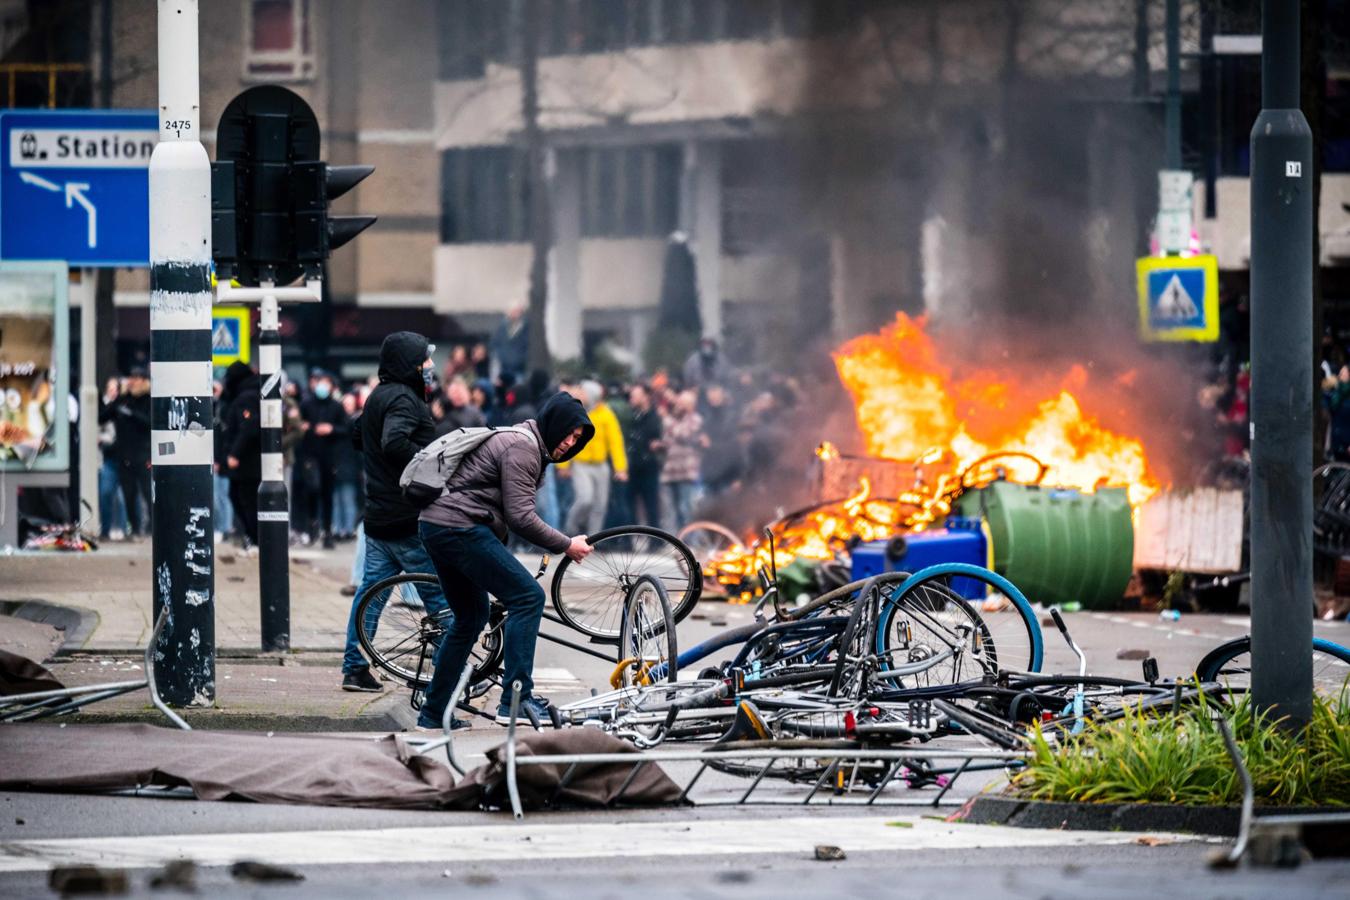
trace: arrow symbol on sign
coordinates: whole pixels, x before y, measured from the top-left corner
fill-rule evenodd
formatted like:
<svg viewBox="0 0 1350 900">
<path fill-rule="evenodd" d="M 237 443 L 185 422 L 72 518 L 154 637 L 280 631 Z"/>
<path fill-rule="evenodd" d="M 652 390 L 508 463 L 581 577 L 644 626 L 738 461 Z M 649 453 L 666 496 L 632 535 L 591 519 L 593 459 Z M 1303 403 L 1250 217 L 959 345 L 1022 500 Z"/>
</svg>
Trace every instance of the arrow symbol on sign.
<svg viewBox="0 0 1350 900">
<path fill-rule="evenodd" d="M 61 193 L 61 187 L 41 177 L 26 171 L 20 171 L 20 177 L 23 182 L 54 192 Z"/>
<path fill-rule="evenodd" d="M 67 208 L 72 208 L 72 202 L 78 202 L 88 212 L 88 245 L 91 249 L 97 246 L 96 209 L 83 193 L 91 187 L 88 183 L 65 183 L 65 201 Z"/>
</svg>

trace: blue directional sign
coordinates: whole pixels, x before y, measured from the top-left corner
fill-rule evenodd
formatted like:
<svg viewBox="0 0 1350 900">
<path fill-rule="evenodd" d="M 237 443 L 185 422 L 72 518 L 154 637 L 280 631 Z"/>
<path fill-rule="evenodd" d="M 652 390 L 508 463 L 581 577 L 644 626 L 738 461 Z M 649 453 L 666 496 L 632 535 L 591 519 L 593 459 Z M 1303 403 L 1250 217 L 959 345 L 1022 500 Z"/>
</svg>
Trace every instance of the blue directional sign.
<svg viewBox="0 0 1350 900">
<path fill-rule="evenodd" d="M 65 259 L 71 267 L 149 266 L 148 165 L 158 138 L 158 120 L 154 110 L 7 110 L 0 112 L 0 260 Z"/>
<path fill-rule="evenodd" d="M 1138 260 L 1136 265 L 1141 335 L 1146 341 L 1192 341 L 1211 342 L 1218 339 L 1219 331 L 1218 276 L 1217 259 L 1212 254 L 1187 257 L 1147 257 Z"/>
</svg>

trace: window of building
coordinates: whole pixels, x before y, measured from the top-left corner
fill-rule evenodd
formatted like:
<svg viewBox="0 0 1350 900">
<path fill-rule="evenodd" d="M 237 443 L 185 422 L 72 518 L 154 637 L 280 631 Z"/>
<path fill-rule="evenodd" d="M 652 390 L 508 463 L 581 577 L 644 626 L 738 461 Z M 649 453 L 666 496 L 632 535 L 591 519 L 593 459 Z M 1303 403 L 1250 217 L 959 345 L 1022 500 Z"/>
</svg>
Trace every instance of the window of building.
<svg viewBox="0 0 1350 900">
<path fill-rule="evenodd" d="M 486 243 L 519 242 L 527 240 L 529 234 L 525 194 L 527 157 L 523 150 L 509 147 L 487 147 L 445 150 L 441 159 L 441 210 L 440 239 L 442 243 Z"/>
<path fill-rule="evenodd" d="M 581 152 L 581 231 L 585 237 L 648 237 L 663 236 L 675 229 L 678 220 L 681 156 L 678 145 L 651 145 L 647 146 L 590 148 Z"/>
<path fill-rule="evenodd" d="M 311 0 L 244 0 L 246 44 L 243 75 L 249 80 L 294 81 L 306 80 L 314 76 L 316 67 L 312 39 Z"/>
</svg>

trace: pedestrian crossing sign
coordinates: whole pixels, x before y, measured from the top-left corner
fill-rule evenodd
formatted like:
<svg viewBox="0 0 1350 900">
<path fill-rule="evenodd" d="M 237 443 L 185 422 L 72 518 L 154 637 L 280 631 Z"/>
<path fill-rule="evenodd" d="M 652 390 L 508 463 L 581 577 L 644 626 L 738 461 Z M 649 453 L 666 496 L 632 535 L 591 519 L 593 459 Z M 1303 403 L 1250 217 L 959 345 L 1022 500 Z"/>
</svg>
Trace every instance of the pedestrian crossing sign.
<svg viewBox="0 0 1350 900">
<path fill-rule="evenodd" d="M 212 343 L 212 366 L 220 367 L 227 366 L 236 361 L 250 362 L 251 339 L 250 341 L 250 310 L 245 307 L 213 307 L 211 339 Z"/>
<path fill-rule="evenodd" d="M 1139 259 L 1136 264 L 1141 336 L 1145 341 L 1187 341 L 1210 342 L 1217 340 L 1219 333 L 1218 275 L 1217 258 L 1211 254 L 1186 257 L 1147 257 Z"/>
</svg>

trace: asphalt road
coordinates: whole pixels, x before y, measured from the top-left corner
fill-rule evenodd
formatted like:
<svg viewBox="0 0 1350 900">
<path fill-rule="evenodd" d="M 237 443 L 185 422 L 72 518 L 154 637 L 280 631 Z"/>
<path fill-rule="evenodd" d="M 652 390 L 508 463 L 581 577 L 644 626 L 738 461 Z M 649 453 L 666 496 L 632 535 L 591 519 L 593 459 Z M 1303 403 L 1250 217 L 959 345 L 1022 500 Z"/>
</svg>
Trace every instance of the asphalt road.
<svg viewBox="0 0 1350 900">
<path fill-rule="evenodd" d="M 1350 863 L 1315 863 L 1293 870 L 1213 871 L 1205 863 L 1221 843 L 1187 836 L 1041 831 L 947 823 L 915 809 L 765 806 L 529 815 L 519 824 L 498 813 L 419 813 L 193 801 L 168 797 L 0 794 L 0 896 L 50 896 L 46 870 L 55 863 L 84 861 L 124 870 L 133 894 L 149 893 L 151 879 L 167 859 L 194 859 L 196 890 L 206 896 L 444 896 L 448 890 L 486 897 L 669 897 L 896 896 L 1083 897 L 1193 896 L 1254 897 L 1350 897 Z M 1186 675 L 1207 649 L 1248 629 L 1242 615 L 1191 615 L 1170 623 L 1152 614 L 1075 614 L 1068 627 L 1087 655 L 1091 672 L 1132 676 L 1139 673 L 1138 650 L 1157 656 L 1164 675 Z M 606 684 L 612 664 L 542 640 L 536 665 L 541 692 L 562 703 Z M 701 605 L 678 632 L 684 648 L 752 619 L 749 606 Z M 243 858 L 268 862 L 305 876 L 300 883 L 236 880 L 229 865 Z M 461 758 L 471 766 L 504 737 L 501 729 L 483 722 L 457 742 Z M 1076 659 L 1052 628 L 1046 628 L 1046 671 L 1076 671 Z M 712 796 L 727 800 L 745 782 L 715 775 L 702 786 Z M 1350 644 L 1350 624 L 1318 623 L 1317 634 Z M 996 773 L 979 775 L 953 793 L 970 794 L 1000 779 Z M 828 844 L 844 848 L 846 860 L 816 861 L 815 847 Z M 769 784 L 764 796 L 782 801 L 801 789 Z M 576 637 L 551 624 L 545 631 Z"/>
</svg>

